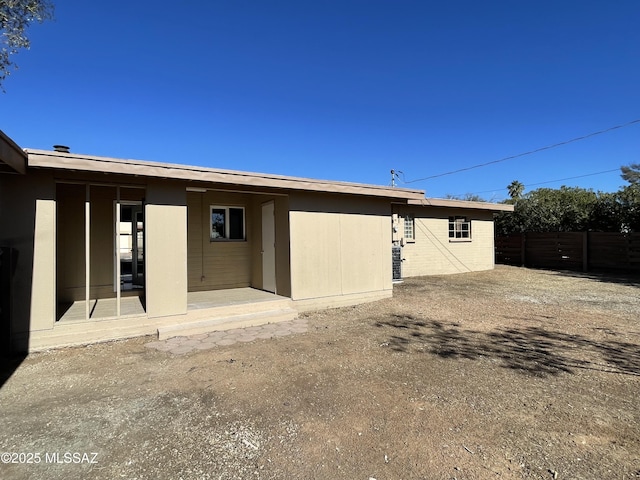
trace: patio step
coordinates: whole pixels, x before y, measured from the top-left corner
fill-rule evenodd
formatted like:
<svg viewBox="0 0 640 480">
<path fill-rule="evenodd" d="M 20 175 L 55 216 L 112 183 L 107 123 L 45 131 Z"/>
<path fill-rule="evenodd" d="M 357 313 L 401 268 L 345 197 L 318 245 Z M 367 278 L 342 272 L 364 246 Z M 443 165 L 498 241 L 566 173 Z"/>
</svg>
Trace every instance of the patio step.
<svg viewBox="0 0 640 480">
<path fill-rule="evenodd" d="M 255 304 L 245 305 L 244 310 L 236 305 L 233 309 L 222 307 L 197 311 L 189 311 L 191 321 L 157 327 L 158 339 L 162 340 L 177 336 L 187 336 L 238 328 L 243 328 L 293 320 L 298 316 L 298 311 L 291 307 L 290 302 L 263 302 L 262 309 L 257 309 Z M 226 311 L 224 315 L 220 313 Z"/>
<path fill-rule="evenodd" d="M 160 317 L 149 317 L 142 307 L 134 309 L 135 315 L 126 315 L 130 310 L 123 305 L 121 317 L 100 317 L 84 321 L 84 304 L 77 306 L 82 309 L 80 315 L 66 315 L 50 329 L 15 335 L 13 342 L 15 349 L 34 351 L 66 346 L 87 344 L 146 335 L 158 335 L 160 339 L 176 336 L 186 336 L 213 331 L 247 327 L 292 320 L 299 316 L 292 299 L 249 288 L 242 288 L 207 292 L 189 292 L 186 313 Z M 113 313 L 115 316 L 115 299 L 103 299 L 102 303 L 113 303 Z M 124 303 L 132 298 L 123 298 Z"/>
</svg>

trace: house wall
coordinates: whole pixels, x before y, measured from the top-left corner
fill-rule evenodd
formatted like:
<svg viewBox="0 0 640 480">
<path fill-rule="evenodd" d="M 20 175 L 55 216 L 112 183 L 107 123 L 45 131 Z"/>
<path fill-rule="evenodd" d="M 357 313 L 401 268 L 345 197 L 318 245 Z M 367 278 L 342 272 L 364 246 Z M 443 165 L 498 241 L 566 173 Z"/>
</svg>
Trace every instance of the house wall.
<svg viewBox="0 0 640 480">
<path fill-rule="evenodd" d="M 37 172 L 30 176 L 16 175 L 0 175 L 0 245 L 14 249 L 14 261 L 12 277 L 12 316 L 11 325 L 14 347 L 21 350 L 28 348 L 28 331 L 44 330 L 53 328 L 55 307 L 55 231 L 56 227 L 55 186 L 52 174 Z"/>
<path fill-rule="evenodd" d="M 402 277 L 459 273 L 473 271 L 488 270 L 494 268 L 494 230 L 493 213 L 476 210 L 467 210 L 447 208 L 423 207 L 395 207 L 393 211 L 403 217 L 407 213 L 414 216 L 415 232 L 415 241 L 406 240 L 402 250 Z M 458 241 L 449 239 L 449 216 L 466 216 L 471 222 L 471 241 Z M 402 233 L 403 225 L 401 221 L 398 228 Z"/>
<path fill-rule="evenodd" d="M 75 178 L 72 173 L 68 178 L 78 184 L 66 184 L 67 178 L 55 178 L 52 172 L 33 170 L 26 175 L 0 175 L 0 245 L 14 249 L 14 266 L 12 278 L 12 313 L 11 338 L 12 348 L 17 351 L 28 351 L 34 345 L 57 345 L 55 338 L 63 337 L 66 326 L 56 329 L 57 287 L 63 300 L 83 299 L 85 294 L 85 207 L 87 184 L 90 184 L 90 267 L 91 295 L 102 298 L 114 295 L 114 213 L 115 187 L 92 185 L 91 177 Z M 168 182 L 153 182 L 144 188 L 121 188 L 121 199 L 139 201 L 146 195 L 145 225 L 146 297 L 148 319 L 186 314 L 187 306 L 186 196 L 183 184 Z M 101 322 L 83 323 L 90 338 L 109 338 L 110 331 L 100 331 Z M 113 327 L 112 336 L 118 337 L 118 327 Z M 119 325 L 131 323 L 128 319 L 121 319 Z M 75 342 L 83 337 L 78 333 Z"/>
<path fill-rule="evenodd" d="M 277 294 L 284 296 L 291 297 L 291 279 L 290 256 L 290 234 L 289 197 L 275 197 L 276 233 L 276 272 Z"/>
<path fill-rule="evenodd" d="M 197 192 L 187 192 L 188 220 L 188 291 L 197 291 L 246 287 L 251 286 L 251 249 L 254 241 L 252 223 L 248 220 L 252 218 L 253 206 L 249 195 L 230 192 L 207 191 L 203 193 Z M 226 206 L 237 206 L 245 208 L 246 241 L 210 241 L 210 209 L 211 205 Z"/>
<path fill-rule="evenodd" d="M 56 184 L 57 238 L 57 275 L 56 280 L 58 302 L 67 303 L 85 299 L 86 294 L 85 251 L 85 206 L 87 195 L 87 183 L 67 183 L 61 182 Z M 114 282 L 114 214 L 117 191 L 115 186 L 89 185 L 90 213 L 90 298 L 110 298 L 116 296 Z M 132 201 L 142 202 L 146 191 L 141 188 L 120 188 L 120 202 Z"/>
<path fill-rule="evenodd" d="M 345 305 L 392 296 L 390 207 L 389 199 L 371 197 L 298 191 L 287 194 L 243 193 L 216 191 L 186 192 L 184 182 L 161 179 L 147 181 L 129 176 L 38 170 L 30 170 L 26 176 L 1 176 L 0 205 L 0 242 L 18 251 L 17 269 L 14 278 L 14 332 L 45 343 L 67 327 L 56 323 L 57 287 L 61 298 L 69 301 L 85 298 L 85 216 L 87 184 L 90 196 L 90 267 L 91 295 L 102 298 L 113 295 L 114 267 L 114 203 L 117 187 L 96 184 L 122 185 L 134 180 L 139 188 L 121 188 L 121 200 L 145 200 L 145 273 L 146 319 L 179 317 L 187 314 L 187 291 L 251 286 L 262 288 L 261 229 L 261 209 L 264 202 L 273 201 L 275 205 L 277 294 L 291 297 L 300 310 Z M 209 238 L 209 205 L 243 206 L 245 210 L 246 242 L 211 242 Z M 86 329 L 95 333 L 100 323 L 88 322 Z M 117 319 L 117 325 L 124 325 L 129 319 Z M 99 333 L 107 339 L 109 331 Z"/>
<path fill-rule="evenodd" d="M 184 184 L 177 182 L 149 182 L 147 188 L 145 210 L 145 282 L 146 310 L 149 318 L 185 314 L 187 310 L 187 255 L 187 200 Z"/>
<path fill-rule="evenodd" d="M 262 263 L 261 247 L 262 238 L 261 205 L 272 200 L 275 204 L 277 294 L 290 297 L 288 205 L 288 196 L 218 191 L 205 192 L 187 192 L 188 218 L 188 291 L 198 291 L 245 287 L 262 288 Z M 240 206 L 245 208 L 246 241 L 210 241 L 210 209 L 211 205 L 228 206 Z"/>
<path fill-rule="evenodd" d="M 87 183 L 90 202 L 90 294 L 90 298 L 108 298 L 116 296 L 114 283 L 115 253 L 114 238 L 116 186 L 92 185 L 90 181 L 66 184 L 62 179 L 56 186 L 57 218 L 57 275 L 54 283 L 57 287 L 57 300 L 63 304 L 85 299 L 86 294 L 85 247 L 85 204 L 87 196 Z M 186 312 L 186 205 L 184 187 L 178 183 L 157 181 L 150 183 L 146 189 L 120 187 L 120 198 L 122 202 L 133 201 L 140 202 L 145 201 L 145 292 L 148 317 L 174 315 Z M 136 294 L 139 292 L 126 292 L 122 295 Z"/>
<path fill-rule="evenodd" d="M 387 201 L 365 197 L 297 193 L 290 196 L 290 237 L 291 288 L 292 298 L 300 310 L 352 304 L 367 300 L 386 297 L 392 295 L 390 205 Z"/>
<path fill-rule="evenodd" d="M 114 226 L 115 222 L 114 213 L 114 201 L 116 197 L 116 188 L 112 186 L 90 186 L 90 193 L 90 298 L 99 298 L 115 297 L 114 286 Z"/>
<path fill-rule="evenodd" d="M 275 213 L 276 267 L 276 293 L 282 296 L 291 297 L 289 242 L 289 203 L 288 196 L 253 195 L 252 216 L 251 220 L 253 236 L 251 251 L 252 264 L 251 287 L 263 289 L 262 253 L 262 205 L 273 200 Z"/>
<path fill-rule="evenodd" d="M 57 221 L 56 235 L 57 249 L 56 262 L 57 270 L 56 281 L 58 301 L 62 303 L 72 303 L 85 298 L 85 212 L 86 184 L 65 184 L 56 184 L 56 199 Z"/>
</svg>

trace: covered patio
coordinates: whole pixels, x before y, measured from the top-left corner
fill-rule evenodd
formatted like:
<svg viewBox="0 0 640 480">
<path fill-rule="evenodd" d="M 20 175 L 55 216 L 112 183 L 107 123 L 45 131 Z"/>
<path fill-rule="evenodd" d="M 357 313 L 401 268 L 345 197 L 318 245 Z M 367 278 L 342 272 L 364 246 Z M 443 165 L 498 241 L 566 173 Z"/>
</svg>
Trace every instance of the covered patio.
<svg viewBox="0 0 640 480">
<path fill-rule="evenodd" d="M 144 297 L 133 296 L 120 298 L 120 315 L 117 315 L 117 298 L 91 299 L 87 310 L 87 301 L 76 301 L 69 307 L 55 324 L 53 333 L 42 337 L 35 331 L 31 338 L 32 345 L 37 349 L 47 348 L 53 345 L 70 345 L 142 335 L 157 335 L 160 340 L 176 336 L 184 336 L 293 320 L 298 314 L 290 298 L 248 287 L 240 288 L 194 292 L 187 292 L 187 312 L 183 315 L 175 315 L 159 318 L 149 318 L 144 308 Z M 85 318 L 88 310 L 90 318 Z"/>
<path fill-rule="evenodd" d="M 256 307 L 263 306 L 269 306 L 268 302 L 291 300 L 272 293 L 248 287 L 240 288 L 193 292 L 187 292 L 187 310 L 199 315 L 210 309 L 215 309 L 219 313 L 225 306 L 235 311 L 238 306 L 245 306 L 256 303 Z M 93 321 L 132 317 L 145 316 L 144 297 L 133 296 L 120 298 L 120 315 L 117 314 L 117 298 L 89 299 L 89 320 Z M 58 322 L 64 323 L 85 322 L 86 304 L 84 299 L 73 303 L 63 314 Z"/>
</svg>

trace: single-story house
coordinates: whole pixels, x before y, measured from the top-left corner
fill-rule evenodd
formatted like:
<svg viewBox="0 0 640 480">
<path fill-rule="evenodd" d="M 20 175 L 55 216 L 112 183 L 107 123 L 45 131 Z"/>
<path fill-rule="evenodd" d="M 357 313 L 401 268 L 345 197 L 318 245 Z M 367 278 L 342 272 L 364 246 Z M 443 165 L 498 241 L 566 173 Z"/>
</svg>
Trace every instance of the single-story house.
<svg viewBox="0 0 640 480">
<path fill-rule="evenodd" d="M 439 200 L 425 200 L 423 191 L 379 186 L 75 154 L 62 146 L 53 151 L 21 149 L 0 131 L 0 273 L 3 286 L 0 335 L 13 351 L 27 351 L 150 334 L 163 338 L 293 319 L 299 311 L 355 304 L 392 296 L 393 283 L 393 244 L 402 245 L 405 276 L 493 268 L 492 208 Z M 470 219 L 472 238 L 447 237 L 446 223 L 451 216 Z M 431 248 L 438 243 L 451 242 L 448 249 Z M 402 236 L 396 231 L 402 217 Z M 432 262 L 420 258 L 425 255 L 434 257 Z M 483 260 L 472 260 L 482 251 Z M 412 221 L 413 237 L 408 236 Z"/>
<path fill-rule="evenodd" d="M 513 212 L 513 205 L 450 199 L 422 198 L 418 200 L 411 199 L 403 203 L 394 203 L 392 208 L 394 256 L 395 261 L 394 276 L 400 278 L 429 275 L 460 273 L 494 269 L 494 214 L 501 211 Z"/>
</svg>

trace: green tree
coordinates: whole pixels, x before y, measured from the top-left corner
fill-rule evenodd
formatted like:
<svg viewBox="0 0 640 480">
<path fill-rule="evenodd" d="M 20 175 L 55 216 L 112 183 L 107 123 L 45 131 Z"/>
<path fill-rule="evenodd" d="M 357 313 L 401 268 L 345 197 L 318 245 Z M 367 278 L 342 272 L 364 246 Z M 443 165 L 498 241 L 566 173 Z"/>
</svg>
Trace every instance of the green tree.
<svg viewBox="0 0 640 480">
<path fill-rule="evenodd" d="M 597 199 L 595 192 L 576 187 L 569 187 L 563 186 L 558 190 L 543 188 L 533 191 L 530 200 L 525 214 L 529 217 L 529 231 L 582 231 L 587 229 L 593 208 Z"/>
<path fill-rule="evenodd" d="M 621 166 L 621 176 L 623 179 L 631 184 L 640 184 L 640 163 L 636 163 L 626 166 Z"/>
<path fill-rule="evenodd" d="M 509 195 L 511 199 L 516 200 L 520 198 L 525 188 L 524 184 L 523 184 L 517 180 L 513 180 L 507 187 Z"/>
<path fill-rule="evenodd" d="M 0 89 L 3 89 L 2 85 L 9 74 L 11 67 L 17 68 L 11 57 L 21 49 L 30 49 L 30 41 L 25 32 L 31 23 L 36 22 L 41 23 L 46 20 L 53 18 L 53 5 L 47 0 L 0 0 Z"/>
<path fill-rule="evenodd" d="M 516 201 L 509 199 L 504 202 L 514 204 L 514 213 L 503 212 L 496 216 L 495 226 L 497 235 L 525 232 L 591 231 L 620 232 L 625 233 L 640 232 L 640 183 L 632 183 L 613 193 L 594 192 L 594 190 L 563 186 L 559 189 L 540 188 L 524 195 Z"/>
<path fill-rule="evenodd" d="M 624 219 L 623 207 L 620 200 L 619 192 L 613 193 L 605 193 L 599 192 L 598 197 L 591 214 L 591 219 L 589 223 L 590 230 L 608 232 L 619 232 L 623 231 Z"/>
<path fill-rule="evenodd" d="M 559 189 L 542 188 L 531 191 L 514 202 L 510 199 L 506 202 L 515 204 L 514 213 L 502 213 L 496 217 L 496 230 L 500 235 L 521 232 L 534 232 L 583 231 L 589 229 L 593 211 L 597 202 L 597 195 L 594 191 L 575 187 L 563 186 Z"/>
<path fill-rule="evenodd" d="M 621 211 L 620 215 L 622 226 L 621 230 L 626 233 L 631 232 L 640 232 L 640 183 L 634 183 L 625 187 L 616 193 L 619 202 Z"/>
<path fill-rule="evenodd" d="M 463 195 L 456 195 L 448 194 L 444 197 L 447 199 L 460 200 L 469 201 L 482 202 L 486 202 L 487 200 L 476 194 L 468 193 L 467 193 Z"/>
</svg>

